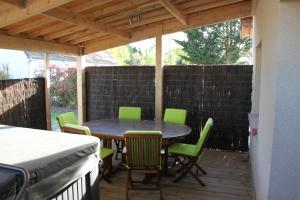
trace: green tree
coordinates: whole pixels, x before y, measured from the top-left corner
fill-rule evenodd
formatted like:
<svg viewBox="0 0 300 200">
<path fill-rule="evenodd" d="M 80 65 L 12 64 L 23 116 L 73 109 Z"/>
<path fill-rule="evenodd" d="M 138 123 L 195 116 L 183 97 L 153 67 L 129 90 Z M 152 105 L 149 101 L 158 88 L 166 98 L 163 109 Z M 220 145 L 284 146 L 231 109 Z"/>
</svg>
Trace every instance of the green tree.
<svg viewBox="0 0 300 200">
<path fill-rule="evenodd" d="M 172 65 L 179 64 L 177 65 L 189 64 L 189 62 L 187 62 L 181 58 L 183 57 L 181 56 L 186 56 L 186 53 L 181 49 L 183 48 L 174 48 L 176 49 L 171 49 L 171 51 L 165 53 L 164 56 L 164 64 L 167 65 Z"/>
<path fill-rule="evenodd" d="M 131 59 L 130 58 L 130 52 L 128 46 L 121 46 L 119 47 L 118 47 L 110 49 L 110 52 L 112 55 L 116 60 L 118 65 L 126 65 L 127 60 Z"/>
<path fill-rule="evenodd" d="M 235 20 L 227 22 L 203 27 L 197 29 L 189 30 L 185 31 L 188 39 L 184 41 L 176 40 L 174 41 L 183 47 L 184 54 L 180 54 L 181 61 L 179 61 L 183 63 L 200 64 L 234 64 L 239 63 L 240 57 L 246 57 L 250 55 L 250 50 L 252 46 L 252 41 L 249 37 L 241 38 L 240 35 L 240 20 Z"/>
<path fill-rule="evenodd" d="M 125 46 L 117 47 L 110 50 L 110 51 L 112 55 L 117 61 L 118 65 L 154 65 L 155 63 L 155 57 L 154 46 L 152 46 L 144 51 L 143 51 L 140 49 L 131 45 L 127 45 Z"/>
</svg>

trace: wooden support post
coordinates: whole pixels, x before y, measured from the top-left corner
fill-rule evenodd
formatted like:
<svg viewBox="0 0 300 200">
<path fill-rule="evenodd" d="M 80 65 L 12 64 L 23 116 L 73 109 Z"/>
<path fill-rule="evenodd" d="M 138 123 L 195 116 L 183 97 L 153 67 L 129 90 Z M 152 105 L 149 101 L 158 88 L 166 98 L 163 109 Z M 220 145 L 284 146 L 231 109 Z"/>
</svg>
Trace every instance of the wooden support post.
<svg viewBox="0 0 300 200">
<path fill-rule="evenodd" d="M 51 125 L 51 107 L 50 90 L 50 72 L 49 57 L 49 53 L 45 53 L 44 55 L 45 69 L 45 94 L 46 112 L 46 118 L 47 130 L 52 130 Z"/>
<path fill-rule="evenodd" d="M 86 121 L 86 110 L 85 91 L 85 74 L 84 70 L 85 66 L 85 56 L 78 56 L 77 59 L 77 99 L 78 117 L 78 123 L 81 124 Z"/>
<path fill-rule="evenodd" d="M 155 119 L 156 121 L 160 121 L 162 120 L 163 100 L 163 60 L 162 41 L 162 35 L 157 35 L 156 38 L 156 59 L 155 78 Z"/>
</svg>

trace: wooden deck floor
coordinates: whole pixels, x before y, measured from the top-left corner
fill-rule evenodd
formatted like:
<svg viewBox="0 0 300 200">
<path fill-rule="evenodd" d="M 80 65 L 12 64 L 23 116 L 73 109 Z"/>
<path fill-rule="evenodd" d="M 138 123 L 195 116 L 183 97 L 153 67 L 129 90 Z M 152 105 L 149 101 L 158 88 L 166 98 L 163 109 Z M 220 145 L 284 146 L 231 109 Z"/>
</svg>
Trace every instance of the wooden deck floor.
<svg viewBox="0 0 300 200">
<path fill-rule="evenodd" d="M 189 175 L 176 184 L 172 182 L 173 178 L 163 177 L 162 181 L 163 185 L 164 200 L 252 200 L 251 191 L 251 182 L 249 166 L 249 162 L 243 162 L 246 155 L 241 153 L 206 150 L 203 155 L 200 161 L 202 167 L 206 170 L 208 174 L 200 177 L 205 182 L 206 186 L 204 187 L 200 186 L 196 180 Z M 125 170 L 121 170 L 112 177 L 112 183 L 109 184 L 104 181 L 101 182 L 100 187 L 101 194 L 100 197 L 101 200 L 125 200 L 125 188 L 126 172 Z M 153 191 L 130 191 L 129 194 L 130 200 L 152 200 L 159 199 L 159 192 Z"/>
</svg>

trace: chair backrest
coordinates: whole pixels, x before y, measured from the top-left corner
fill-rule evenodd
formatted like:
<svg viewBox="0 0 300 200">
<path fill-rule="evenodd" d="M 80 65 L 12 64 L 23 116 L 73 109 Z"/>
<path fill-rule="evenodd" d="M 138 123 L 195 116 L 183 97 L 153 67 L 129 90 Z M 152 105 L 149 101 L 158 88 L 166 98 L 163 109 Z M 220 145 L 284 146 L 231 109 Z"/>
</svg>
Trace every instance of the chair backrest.
<svg viewBox="0 0 300 200">
<path fill-rule="evenodd" d="M 125 137 L 126 155 L 126 159 L 127 167 L 131 169 L 161 169 L 161 155 L 162 139 L 162 135 L 160 131 L 127 131 L 124 136 Z"/>
<path fill-rule="evenodd" d="M 77 125 L 77 122 L 76 117 L 74 112 L 66 112 L 68 113 L 63 113 L 57 116 L 57 119 L 60 127 L 62 130 L 62 126 L 63 128 L 66 124 L 70 124 Z"/>
<path fill-rule="evenodd" d="M 88 127 L 84 126 L 77 125 L 71 124 L 64 124 L 66 125 L 62 127 L 62 132 L 77 134 L 86 135 L 91 136 L 92 135 L 90 129 Z"/>
<path fill-rule="evenodd" d="M 187 112 L 186 110 L 182 109 L 167 108 L 166 110 L 165 108 L 165 112 L 163 121 L 166 123 L 184 124 L 185 124 Z"/>
<path fill-rule="evenodd" d="M 139 107 L 119 107 L 119 113 L 118 118 L 122 120 L 141 120 L 141 108 Z"/>
<path fill-rule="evenodd" d="M 196 147 L 195 154 L 200 155 L 207 141 L 209 135 L 211 131 L 211 129 L 213 125 L 213 119 L 211 118 L 209 118 L 206 123 L 200 134 L 200 136 L 196 145 Z"/>
</svg>

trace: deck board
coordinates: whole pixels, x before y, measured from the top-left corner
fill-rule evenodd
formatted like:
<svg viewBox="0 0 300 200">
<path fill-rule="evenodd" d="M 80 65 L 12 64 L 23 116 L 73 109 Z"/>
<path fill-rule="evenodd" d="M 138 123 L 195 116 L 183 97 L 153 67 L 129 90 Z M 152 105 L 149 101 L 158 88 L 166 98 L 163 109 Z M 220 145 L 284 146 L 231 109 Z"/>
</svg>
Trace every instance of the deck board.
<svg viewBox="0 0 300 200">
<path fill-rule="evenodd" d="M 162 178 L 164 199 L 177 200 L 197 199 L 206 200 L 252 200 L 251 185 L 251 181 L 249 163 L 243 161 L 247 156 L 247 154 L 236 152 L 227 152 L 210 150 L 206 150 L 200 160 L 201 166 L 209 173 L 200 177 L 206 185 L 205 188 L 201 186 L 189 175 L 183 179 L 178 183 L 172 183 L 173 178 L 165 177 Z M 101 182 L 100 187 L 101 194 L 100 197 L 101 200 L 125 200 L 125 183 L 127 174 L 125 170 L 119 170 L 111 179 L 113 183 L 109 184 L 104 181 Z M 141 199 L 146 200 L 159 199 L 159 192 L 155 191 L 130 191 L 129 194 L 130 200 L 139 200 Z"/>
</svg>

